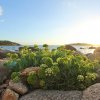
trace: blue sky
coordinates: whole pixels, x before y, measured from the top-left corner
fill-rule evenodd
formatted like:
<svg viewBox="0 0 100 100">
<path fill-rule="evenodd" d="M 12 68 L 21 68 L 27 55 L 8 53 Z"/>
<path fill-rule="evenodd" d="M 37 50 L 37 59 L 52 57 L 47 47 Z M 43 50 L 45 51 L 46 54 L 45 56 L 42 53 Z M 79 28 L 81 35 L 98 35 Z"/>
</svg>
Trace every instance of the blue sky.
<svg viewBox="0 0 100 100">
<path fill-rule="evenodd" d="M 46 43 L 49 44 L 63 44 L 76 42 L 80 42 L 95 43 L 100 44 L 99 33 L 100 35 L 100 0 L 0 0 L 0 40 L 8 40 L 17 42 L 23 44 L 42 44 Z"/>
</svg>

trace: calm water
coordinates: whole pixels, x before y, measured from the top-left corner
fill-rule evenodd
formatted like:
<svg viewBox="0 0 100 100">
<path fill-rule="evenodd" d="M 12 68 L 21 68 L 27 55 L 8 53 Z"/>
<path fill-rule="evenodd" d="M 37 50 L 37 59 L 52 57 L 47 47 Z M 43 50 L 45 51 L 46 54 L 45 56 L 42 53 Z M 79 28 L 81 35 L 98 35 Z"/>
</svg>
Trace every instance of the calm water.
<svg viewBox="0 0 100 100">
<path fill-rule="evenodd" d="M 73 45 L 73 47 L 74 47 L 81 52 L 85 54 L 89 53 L 93 53 L 94 49 L 89 49 L 88 50 L 89 46 L 79 46 Z M 0 46 L 0 48 L 12 51 L 18 51 L 19 49 L 19 47 L 24 47 L 22 46 Z M 55 49 L 61 45 L 50 45 L 49 48 L 51 49 Z M 42 48 L 42 45 L 39 45 L 39 48 Z M 80 49 L 80 48 L 84 48 L 85 49 Z M 31 45 L 31 47 L 32 47 L 32 46 Z"/>
</svg>

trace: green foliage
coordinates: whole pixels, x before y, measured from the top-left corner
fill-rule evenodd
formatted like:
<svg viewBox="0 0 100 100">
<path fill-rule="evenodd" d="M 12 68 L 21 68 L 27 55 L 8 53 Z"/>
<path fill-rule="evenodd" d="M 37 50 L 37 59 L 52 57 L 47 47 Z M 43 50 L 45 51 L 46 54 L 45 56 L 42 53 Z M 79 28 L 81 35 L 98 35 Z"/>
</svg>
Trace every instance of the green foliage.
<svg viewBox="0 0 100 100">
<path fill-rule="evenodd" d="M 42 63 L 45 64 L 50 67 L 51 66 L 53 65 L 53 61 L 52 58 L 48 57 L 43 57 L 42 59 Z"/>
<path fill-rule="evenodd" d="M 19 72 L 13 72 L 11 75 L 11 77 L 12 81 L 17 83 L 18 82 L 20 81 L 20 76 Z"/>
<path fill-rule="evenodd" d="M 49 46 L 46 44 L 42 44 L 44 45 L 42 46 L 47 48 Z"/>
<path fill-rule="evenodd" d="M 92 62 L 87 58 L 85 56 L 79 55 L 73 55 L 73 51 L 67 50 L 66 50 L 64 46 L 62 46 L 56 49 L 50 50 L 49 50 L 47 45 L 44 45 L 42 49 L 39 49 L 37 45 L 36 45 L 34 46 L 36 50 L 34 51 L 33 51 L 27 48 L 29 47 L 25 47 L 19 52 L 18 56 L 17 54 L 8 54 L 8 57 L 11 59 L 5 65 L 10 69 L 14 71 L 18 71 L 18 72 L 23 69 L 32 66 L 39 66 L 40 68 L 39 72 L 37 73 L 33 71 L 28 75 L 27 80 L 28 84 L 34 86 L 38 83 L 40 84 L 41 88 L 48 89 L 68 90 L 73 89 L 84 89 L 89 86 L 93 84 L 95 82 L 97 75 L 95 71 L 96 71 L 97 67 L 94 67 L 98 65 L 97 62 Z M 18 73 L 15 73 L 11 75 L 12 79 L 15 80 L 15 81 L 20 79 Z"/>
<path fill-rule="evenodd" d="M 33 71 L 29 73 L 27 80 L 28 84 L 33 85 L 31 86 L 35 86 L 37 83 L 37 78 L 38 80 L 36 72 Z"/>
</svg>

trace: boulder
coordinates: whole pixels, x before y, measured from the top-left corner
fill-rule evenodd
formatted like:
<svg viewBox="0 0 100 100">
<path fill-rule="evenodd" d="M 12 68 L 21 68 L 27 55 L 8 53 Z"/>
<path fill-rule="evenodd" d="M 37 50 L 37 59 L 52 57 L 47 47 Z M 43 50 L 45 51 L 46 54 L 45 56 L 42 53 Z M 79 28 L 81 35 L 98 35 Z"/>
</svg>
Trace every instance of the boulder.
<svg viewBox="0 0 100 100">
<path fill-rule="evenodd" d="M 2 96 L 2 100 L 18 100 L 19 96 L 18 94 L 13 91 L 9 89 L 6 89 Z"/>
<path fill-rule="evenodd" d="M 100 47 L 98 47 L 93 51 L 96 52 L 100 52 Z"/>
<path fill-rule="evenodd" d="M 94 51 L 94 53 L 93 54 L 96 60 L 100 61 L 100 47 L 97 47 Z"/>
<path fill-rule="evenodd" d="M 35 71 L 37 74 L 39 72 L 40 68 L 41 67 L 30 67 L 25 69 L 21 72 L 21 76 L 28 76 L 30 72 Z"/>
<path fill-rule="evenodd" d="M 26 95 L 21 97 L 19 100 L 81 100 L 82 94 L 82 92 L 80 91 L 65 91 L 51 90 L 36 90 Z"/>
<path fill-rule="evenodd" d="M 95 59 L 95 58 L 94 54 L 90 53 L 89 53 L 85 55 L 87 56 L 86 57 L 92 61 L 96 60 Z"/>
<path fill-rule="evenodd" d="M 73 52 L 73 55 L 84 55 L 84 54 L 77 50 Z"/>
<path fill-rule="evenodd" d="M 82 100 L 100 100 L 100 83 L 97 83 L 89 87 L 85 90 L 83 92 Z"/>
<path fill-rule="evenodd" d="M 22 95 L 28 92 L 28 90 L 27 86 L 25 86 L 22 82 L 18 82 L 16 83 L 11 80 L 9 83 L 9 87 L 13 90 Z"/>
<path fill-rule="evenodd" d="M 6 80 L 9 73 L 9 71 L 6 67 L 5 68 L 3 64 L 7 61 L 5 60 L 0 60 L 0 84 L 5 80 Z"/>
<path fill-rule="evenodd" d="M 37 73 L 39 72 L 40 68 L 41 67 L 31 67 L 24 69 L 20 74 L 20 75 L 22 82 L 27 84 L 27 78 L 29 74 L 30 73 L 34 71 Z M 36 89 L 39 88 L 40 88 L 39 81 L 38 79 L 36 82 L 36 83 L 37 84 L 32 87 Z"/>
<path fill-rule="evenodd" d="M 65 45 L 65 49 L 69 50 L 73 50 L 76 51 L 76 48 L 72 47 L 74 46 L 69 45 Z"/>
<path fill-rule="evenodd" d="M 11 51 L 7 50 L 2 50 L 1 48 L 0 53 L 0 59 L 6 58 L 7 53 L 13 53 Z"/>
<path fill-rule="evenodd" d="M 90 49 L 95 49 L 97 48 L 92 46 L 90 47 L 88 48 Z"/>
<path fill-rule="evenodd" d="M 95 58 L 95 59 L 99 61 L 100 63 L 100 52 L 95 52 L 93 53 Z"/>
<path fill-rule="evenodd" d="M 1 98 L 1 95 L 5 90 L 8 86 L 7 82 L 6 84 L 5 82 L 4 84 L 0 85 L 0 96 Z M 0 100 L 1 100 L 2 99 L 0 99 Z"/>
<path fill-rule="evenodd" d="M 0 84 L 0 89 L 7 88 L 8 84 L 2 84 L 1 86 Z"/>
</svg>

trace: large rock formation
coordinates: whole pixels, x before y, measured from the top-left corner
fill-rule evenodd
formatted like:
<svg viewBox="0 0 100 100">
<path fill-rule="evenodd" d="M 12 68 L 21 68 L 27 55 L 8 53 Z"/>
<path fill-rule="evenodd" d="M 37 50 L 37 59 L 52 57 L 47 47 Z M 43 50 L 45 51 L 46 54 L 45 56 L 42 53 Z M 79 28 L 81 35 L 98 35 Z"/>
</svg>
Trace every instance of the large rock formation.
<svg viewBox="0 0 100 100">
<path fill-rule="evenodd" d="M 40 67 L 29 67 L 25 69 L 21 72 L 21 76 L 28 76 L 30 72 L 35 71 L 37 74 L 40 69 Z"/>
<path fill-rule="evenodd" d="M 10 89 L 6 89 L 6 90 L 3 95 L 2 98 L 2 100 L 18 100 L 19 96 L 18 94 L 11 90 Z"/>
<path fill-rule="evenodd" d="M 76 51 L 76 48 L 72 47 L 74 46 L 69 45 L 65 45 L 65 49 L 69 50 L 73 50 Z"/>
<path fill-rule="evenodd" d="M 12 52 L 8 50 L 4 50 L 0 49 L 0 59 L 6 58 L 7 53 L 11 53 Z"/>
<path fill-rule="evenodd" d="M 100 100 L 100 83 L 97 83 L 89 87 L 85 90 L 83 92 L 82 100 Z"/>
<path fill-rule="evenodd" d="M 89 53 L 85 55 L 87 56 L 86 57 L 92 61 L 96 60 L 95 59 L 95 58 L 94 54 L 90 53 Z"/>
<path fill-rule="evenodd" d="M 94 50 L 94 54 L 93 52 L 95 59 L 96 59 L 100 61 L 100 47 L 98 47 Z"/>
<path fill-rule="evenodd" d="M 7 80 L 8 73 L 9 75 L 9 70 L 8 69 L 4 67 L 4 63 L 8 60 L 0 60 L 0 85 L 6 78 Z"/>
<path fill-rule="evenodd" d="M 21 82 L 14 83 L 12 80 L 9 82 L 9 87 L 13 90 L 22 95 L 28 92 L 28 88 Z"/>
<path fill-rule="evenodd" d="M 21 97 L 19 100 L 81 100 L 82 94 L 82 92 L 80 91 L 65 91 L 51 90 L 36 90 L 26 95 Z"/>
</svg>

